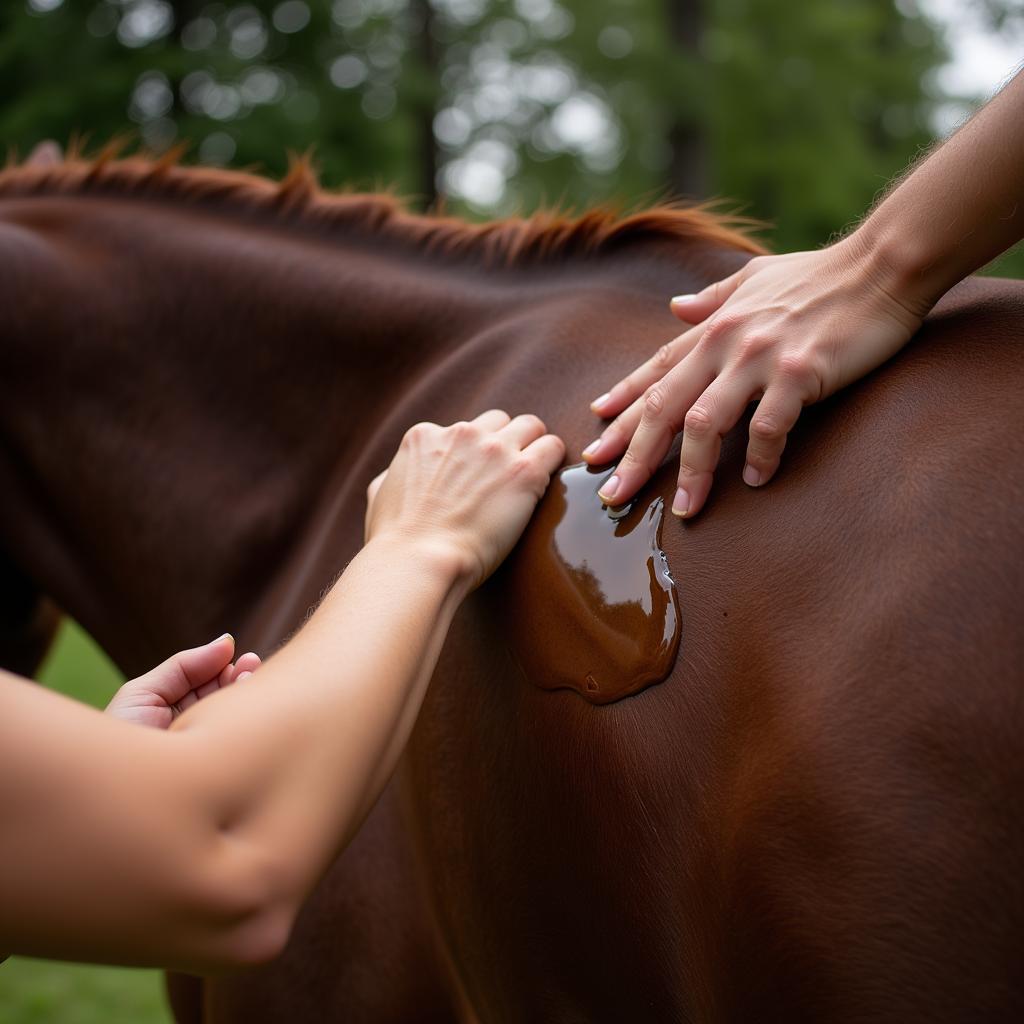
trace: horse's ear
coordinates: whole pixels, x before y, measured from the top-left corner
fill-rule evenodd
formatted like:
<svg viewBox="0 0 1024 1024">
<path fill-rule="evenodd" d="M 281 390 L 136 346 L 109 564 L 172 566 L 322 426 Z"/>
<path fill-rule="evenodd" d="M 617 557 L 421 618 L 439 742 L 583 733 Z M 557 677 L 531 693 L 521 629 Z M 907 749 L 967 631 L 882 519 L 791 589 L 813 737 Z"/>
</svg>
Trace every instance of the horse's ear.
<svg viewBox="0 0 1024 1024">
<path fill-rule="evenodd" d="M 52 167 L 61 163 L 65 157 L 59 144 L 53 140 L 44 140 L 36 145 L 29 154 L 25 162 L 25 166 L 46 167 Z"/>
</svg>

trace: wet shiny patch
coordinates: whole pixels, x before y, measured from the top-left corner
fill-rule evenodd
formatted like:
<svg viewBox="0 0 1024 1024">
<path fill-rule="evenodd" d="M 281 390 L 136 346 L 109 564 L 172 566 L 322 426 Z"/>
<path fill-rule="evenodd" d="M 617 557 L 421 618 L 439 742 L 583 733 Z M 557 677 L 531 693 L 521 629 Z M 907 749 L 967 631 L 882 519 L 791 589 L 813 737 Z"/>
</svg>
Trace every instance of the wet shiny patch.
<svg viewBox="0 0 1024 1024">
<path fill-rule="evenodd" d="M 591 703 L 602 704 L 622 699 L 666 678 L 674 664 L 680 638 L 680 617 L 675 586 L 658 539 L 665 508 L 661 496 L 649 502 L 638 500 L 615 510 L 605 507 L 596 492 L 613 471 L 607 467 L 597 470 L 583 464 L 564 469 L 553 481 L 509 563 L 504 609 L 512 653 L 531 682 L 545 689 L 573 688 Z"/>
</svg>

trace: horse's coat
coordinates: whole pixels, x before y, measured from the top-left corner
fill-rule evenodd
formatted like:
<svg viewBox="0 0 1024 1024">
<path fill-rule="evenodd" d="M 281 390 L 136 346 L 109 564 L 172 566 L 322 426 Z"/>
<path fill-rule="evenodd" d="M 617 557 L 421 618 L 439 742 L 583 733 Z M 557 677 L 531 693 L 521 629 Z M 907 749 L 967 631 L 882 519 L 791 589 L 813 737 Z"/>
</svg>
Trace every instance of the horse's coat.
<svg viewBox="0 0 1024 1024">
<path fill-rule="evenodd" d="M 607 510 L 596 493 L 613 471 L 580 464 L 566 468 L 556 476 L 500 580 L 491 586 L 505 593 L 504 622 L 510 648 L 527 680 L 548 689 L 573 689 L 591 703 L 604 704 L 627 697 L 667 677 L 674 664 L 680 638 L 680 616 L 675 588 L 658 538 L 664 512 L 664 499 L 632 502 L 620 508 Z"/>
<path fill-rule="evenodd" d="M 1024 402 L 1024 287 L 980 278 L 955 288 L 900 357 L 800 419 L 778 479 L 757 492 L 741 486 L 741 436 L 728 439 L 710 505 L 695 522 L 665 521 L 661 540 L 677 582 L 687 638 L 668 680 L 606 707 L 524 682 L 509 653 L 507 615 L 516 595 L 511 565 L 469 601 L 457 618 L 403 766 L 355 841 L 312 896 L 283 958 L 265 968 L 177 993 L 208 1021 L 490 1022 L 1018 1020 L 1024 1012 L 1020 951 L 1024 942 L 1024 630 Z M 282 188 L 240 176 L 108 162 L 6 171 L 0 178 L 0 546 L 18 575 L 79 619 L 129 674 L 226 629 L 264 653 L 288 634 L 361 541 L 363 491 L 415 419 L 454 420 L 493 406 L 536 412 L 577 451 L 596 430 L 585 403 L 677 330 L 664 299 L 728 274 L 747 257 L 737 237 L 697 215 L 643 215 L 630 231 L 607 219 L 468 229 L 404 215 L 386 200 L 320 200 L 301 171 Z M 670 498 L 675 470 L 667 464 L 641 496 Z"/>
</svg>

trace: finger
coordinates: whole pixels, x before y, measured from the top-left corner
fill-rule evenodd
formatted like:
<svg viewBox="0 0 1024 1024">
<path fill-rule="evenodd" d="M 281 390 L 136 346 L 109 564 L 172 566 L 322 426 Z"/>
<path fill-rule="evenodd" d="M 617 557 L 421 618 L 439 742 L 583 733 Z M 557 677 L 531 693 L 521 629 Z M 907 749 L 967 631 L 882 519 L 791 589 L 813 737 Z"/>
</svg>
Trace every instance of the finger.
<svg viewBox="0 0 1024 1024">
<path fill-rule="evenodd" d="M 627 449 L 641 421 L 644 408 L 644 400 L 641 396 L 607 426 L 600 436 L 581 453 L 588 464 L 598 466 L 606 464 L 618 457 Z"/>
<path fill-rule="evenodd" d="M 181 714 L 198 701 L 198 696 L 194 690 L 191 690 L 173 704 Z"/>
<path fill-rule="evenodd" d="M 253 676 L 253 672 L 249 671 L 245 671 L 240 673 L 234 682 L 241 682 Z"/>
<path fill-rule="evenodd" d="M 233 673 L 233 665 L 229 662 L 215 678 L 194 689 L 197 699 L 202 699 L 224 686 L 228 685 Z"/>
<path fill-rule="evenodd" d="M 254 654 L 251 650 L 244 653 L 231 668 L 231 677 L 227 683 L 237 683 L 243 674 L 252 675 L 262 664 L 259 654 Z"/>
<path fill-rule="evenodd" d="M 649 479 L 657 469 L 682 425 L 688 410 L 714 379 L 715 370 L 708 356 L 693 353 L 647 392 L 626 422 L 607 431 L 610 452 L 624 443 L 628 446 L 614 473 L 604 484 L 598 494 L 607 505 L 621 505 L 630 499 Z"/>
<path fill-rule="evenodd" d="M 236 681 L 244 673 L 252 674 L 261 666 L 262 662 L 259 656 L 253 652 L 247 652 L 237 659 L 234 666 L 233 681 Z"/>
<path fill-rule="evenodd" d="M 514 418 L 500 431 L 500 435 L 504 438 L 512 440 L 520 449 L 524 449 L 533 442 L 543 436 L 546 432 L 545 424 L 537 416 L 530 414 L 523 414 Z"/>
<path fill-rule="evenodd" d="M 590 403 L 592 411 L 605 418 L 615 415 L 627 407 L 650 386 L 663 377 L 691 351 L 702 333 L 702 328 L 698 327 L 684 333 L 661 347 L 645 362 L 634 371 L 613 386 L 611 390 Z M 584 451 L 585 456 L 589 448 Z"/>
<path fill-rule="evenodd" d="M 175 704 L 195 688 L 216 677 L 223 667 L 230 662 L 234 647 L 234 640 L 228 633 L 203 646 L 177 653 L 137 680 L 168 704 Z"/>
<path fill-rule="evenodd" d="M 683 427 L 683 439 L 680 454 L 680 470 L 677 489 L 672 506 L 672 513 L 680 517 L 689 517 L 698 513 L 704 504 L 712 484 L 714 471 L 719 459 L 722 439 L 737 423 L 750 401 L 755 386 L 740 377 L 734 376 L 729 378 L 719 377 L 694 403 L 685 416 Z"/>
<path fill-rule="evenodd" d="M 548 478 L 560 467 L 565 457 L 565 444 L 561 438 L 552 434 L 543 434 L 523 449 L 523 455 L 541 472 Z"/>
<path fill-rule="evenodd" d="M 743 480 L 751 486 L 756 487 L 766 483 L 776 472 L 789 434 L 803 409 L 803 403 L 798 393 L 783 387 L 770 387 L 761 400 L 751 420 L 745 466 L 743 472 Z"/>
<path fill-rule="evenodd" d="M 679 319 L 691 324 L 699 324 L 705 320 L 720 307 L 735 291 L 742 281 L 742 270 L 722 280 L 713 283 L 697 293 L 675 296 L 670 300 L 670 309 Z"/>
<path fill-rule="evenodd" d="M 230 663 L 234 650 L 234 639 L 230 634 L 226 633 L 212 642 L 204 646 L 180 652 L 171 659 L 187 680 L 189 689 L 194 689 L 217 677 L 221 670 Z"/>
<path fill-rule="evenodd" d="M 492 409 L 481 414 L 471 421 L 474 424 L 483 430 L 492 432 L 500 430 L 508 425 L 511 420 L 510 415 L 502 410 Z"/>
</svg>

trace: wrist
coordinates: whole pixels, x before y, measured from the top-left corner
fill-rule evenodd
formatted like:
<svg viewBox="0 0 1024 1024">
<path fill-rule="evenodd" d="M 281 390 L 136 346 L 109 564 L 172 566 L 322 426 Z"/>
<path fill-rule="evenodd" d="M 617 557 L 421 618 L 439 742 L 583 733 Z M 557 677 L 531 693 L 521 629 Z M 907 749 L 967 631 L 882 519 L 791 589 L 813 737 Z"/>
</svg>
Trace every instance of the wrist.
<svg viewBox="0 0 1024 1024">
<path fill-rule="evenodd" d="M 915 322 L 921 322 L 946 289 L 936 282 L 932 258 L 913 240 L 900 238 L 894 232 L 879 228 L 868 220 L 838 244 L 845 252 L 855 271 L 866 284 L 885 295 L 895 307 Z"/>
<path fill-rule="evenodd" d="M 435 582 L 448 594 L 459 602 L 473 589 L 476 569 L 455 544 L 440 537 L 409 535 L 397 530 L 378 533 L 365 544 L 364 551 L 378 553 L 388 564 L 412 569 L 418 576 L 425 576 Z"/>
<path fill-rule="evenodd" d="M 860 274 L 916 320 L 921 320 L 950 285 L 941 282 L 934 256 L 915 238 L 905 237 L 899 232 L 891 230 L 884 224 L 876 224 L 874 215 L 837 245 L 843 248 Z"/>
</svg>

